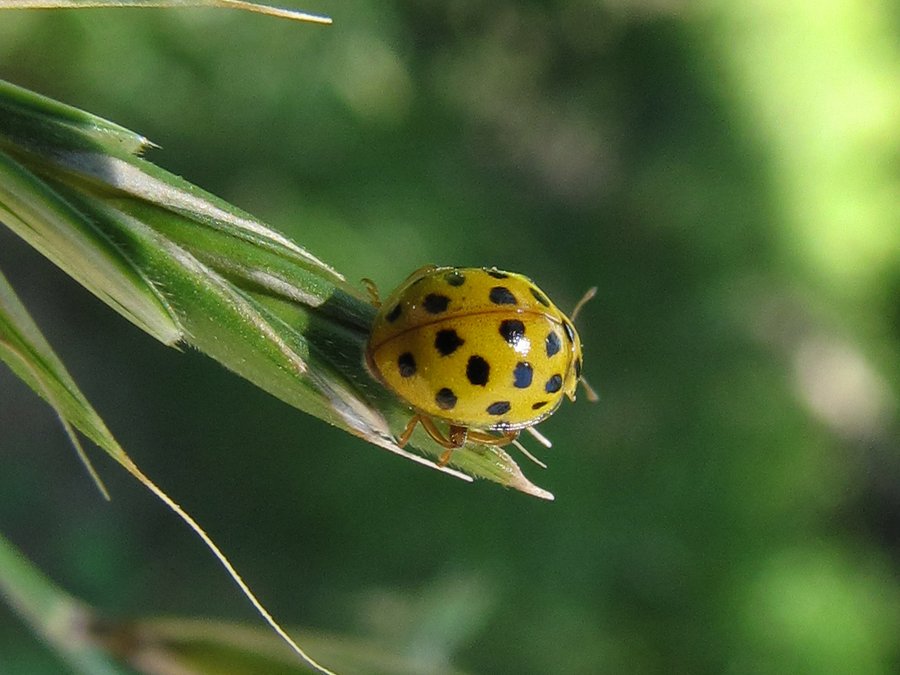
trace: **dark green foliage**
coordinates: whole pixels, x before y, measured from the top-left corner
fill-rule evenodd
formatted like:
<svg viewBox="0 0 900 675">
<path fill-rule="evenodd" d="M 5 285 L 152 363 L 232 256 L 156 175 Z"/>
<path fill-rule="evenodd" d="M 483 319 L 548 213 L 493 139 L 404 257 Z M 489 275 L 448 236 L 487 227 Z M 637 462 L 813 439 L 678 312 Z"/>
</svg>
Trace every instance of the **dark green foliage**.
<svg viewBox="0 0 900 675">
<path fill-rule="evenodd" d="M 557 494 L 552 505 L 483 483 L 470 486 L 379 452 L 253 388 L 208 360 L 167 350 L 113 314 L 1 227 L 0 266 L 104 420 L 129 453 L 205 524 L 278 617 L 377 640 L 398 652 L 425 654 L 472 672 L 720 672 L 887 673 L 898 669 L 898 512 L 898 231 L 895 217 L 897 133 L 883 109 L 887 16 L 850 34 L 836 16 L 815 22 L 803 13 L 721 8 L 706 15 L 586 3 L 460 2 L 305 6 L 331 12 L 336 25 L 325 30 L 215 12 L 65 13 L 4 16 L 0 29 L 2 77 L 137 129 L 164 147 L 149 159 L 264 219 L 353 280 L 366 275 L 387 290 L 424 263 L 491 266 L 525 272 L 566 309 L 592 284 L 601 290 L 577 321 L 585 346 L 584 373 L 601 394 L 599 404 L 566 406 L 542 427 L 555 447 L 536 451 L 550 469 L 525 466 L 528 475 Z M 114 613 L 192 613 L 253 620 L 196 543 L 164 511 L 99 461 L 115 499 L 110 507 L 97 498 L 49 410 L 6 370 L 0 370 L 0 525 L 65 588 Z M 19 623 L 0 610 L 0 671 L 57 672 Z M 821 72 L 824 53 L 841 66 Z"/>
</svg>

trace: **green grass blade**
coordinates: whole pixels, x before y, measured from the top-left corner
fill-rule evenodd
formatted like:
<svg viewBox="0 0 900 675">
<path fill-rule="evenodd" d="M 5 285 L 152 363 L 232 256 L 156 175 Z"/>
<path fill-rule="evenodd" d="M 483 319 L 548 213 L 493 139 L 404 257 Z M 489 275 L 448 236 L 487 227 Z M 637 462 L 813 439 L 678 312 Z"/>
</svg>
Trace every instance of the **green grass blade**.
<svg viewBox="0 0 900 675">
<path fill-rule="evenodd" d="M 92 149 L 105 152 L 129 154 L 139 153 L 151 145 L 146 138 L 114 123 L 28 90 L 0 80 L 0 119 L 3 131 L 0 135 L 0 142 L 10 148 L 47 148 Z"/>
<path fill-rule="evenodd" d="M 4 276 L 0 272 L 0 357 L 19 377 L 52 406 L 64 423 L 72 425 L 111 455 L 121 461 L 125 454 L 94 409 L 83 395 L 17 297 Z"/>
<path fill-rule="evenodd" d="M 411 444 L 421 455 L 399 448 L 393 439 L 409 418 L 410 409 L 370 376 L 363 356 L 374 309 L 365 295 L 334 269 L 247 213 L 131 153 L 138 142 L 97 141 L 88 113 L 75 113 L 27 96 L 9 86 L 0 89 L 0 144 L 9 154 L 7 191 L 28 207 L 45 196 L 54 206 L 45 224 L 38 213 L 19 208 L 29 219 L 27 229 L 15 218 L 10 225 L 61 267 L 139 325 L 147 325 L 173 342 L 177 336 L 282 400 L 387 450 L 456 476 L 485 478 L 549 500 L 553 496 L 530 482 L 507 453 L 495 447 L 469 446 L 453 453 L 452 464 L 464 473 L 433 463 L 445 450 L 424 434 L 416 433 Z M 3 115 L 14 107 L 2 104 L 3 91 L 12 91 L 14 101 L 28 101 L 13 110 L 17 116 L 26 108 L 57 134 L 50 138 L 36 138 L 28 134 L 4 135 Z M 67 226 L 87 242 L 79 252 L 84 260 L 91 254 L 107 264 L 107 270 L 73 268 Z M 75 129 L 68 133 L 70 119 L 80 120 Z M 109 290 L 103 285 L 106 273 L 112 282 Z M 152 320 L 170 330 L 166 334 Z M 99 120 L 96 129 L 110 123 Z M 29 127 L 19 121 L 16 129 Z"/>
<path fill-rule="evenodd" d="M 164 672 L 202 673 L 206 675 L 296 675 L 311 672 L 304 664 L 298 663 L 289 650 L 270 632 L 242 624 L 201 618 L 162 617 L 136 620 L 132 622 L 107 625 L 100 639 L 114 645 L 127 645 L 129 660 L 139 661 L 151 656 L 156 663 L 167 668 Z M 342 673 L 366 673 L 372 675 L 414 675 L 425 672 L 435 675 L 461 675 L 461 671 L 448 664 L 434 662 L 438 659 L 408 656 L 387 651 L 383 645 L 360 638 L 307 631 L 295 631 L 307 645 L 323 656 Z"/>
<path fill-rule="evenodd" d="M 198 523 L 140 470 L 116 442 L 102 421 L 81 393 L 4 278 L 0 274 L 0 360 L 9 364 L 13 371 L 55 409 L 85 464 L 105 495 L 105 489 L 90 464 L 80 445 L 72 426 L 76 427 L 100 446 L 189 526 L 212 552 L 261 616 L 304 662 L 317 672 L 330 673 L 327 669 L 319 665 L 287 634 L 256 597 L 224 554 Z"/>
<path fill-rule="evenodd" d="M 91 621 L 91 609 L 58 587 L 44 575 L 8 541 L 0 534 L 0 597 L 52 648 L 68 663 L 80 672 L 92 675 L 126 675 L 131 671 L 120 665 L 99 646 L 90 639 L 86 631 Z"/>
<path fill-rule="evenodd" d="M 329 17 L 239 0 L 1 0 L 0 9 L 76 9 L 99 8 L 169 8 L 202 7 L 239 10 L 263 14 L 279 18 L 319 24 L 331 24 L 332 20 Z"/>
<path fill-rule="evenodd" d="M 56 585 L 4 537 L 0 534 L 0 598 L 74 670 L 91 675 L 123 675 L 134 672 L 132 666 L 140 672 L 201 673 L 205 675 L 291 675 L 321 671 L 303 662 L 272 632 L 252 626 L 208 618 L 137 618 L 120 620 L 108 617 Z M 291 631 L 343 672 L 408 675 L 424 671 L 419 660 L 393 653 L 376 643 L 355 637 L 307 631 Z M 451 675 L 460 672 L 450 666 L 438 666 L 428 661 L 425 665 L 429 673 Z"/>
<path fill-rule="evenodd" d="M 60 196 L 48 183 L 35 175 L 7 154 L 0 152 L 0 221 L 118 312 L 163 343 L 173 345 L 180 339 L 182 332 L 160 295 L 142 278 L 140 273 L 94 225 L 88 218 Z"/>
</svg>

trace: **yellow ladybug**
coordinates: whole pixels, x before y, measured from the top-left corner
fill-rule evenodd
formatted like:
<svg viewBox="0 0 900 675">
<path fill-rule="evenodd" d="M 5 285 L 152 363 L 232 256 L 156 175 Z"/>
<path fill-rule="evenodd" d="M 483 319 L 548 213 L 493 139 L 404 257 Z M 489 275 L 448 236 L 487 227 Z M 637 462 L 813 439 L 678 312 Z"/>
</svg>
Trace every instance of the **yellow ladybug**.
<svg viewBox="0 0 900 675">
<path fill-rule="evenodd" d="M 525 276 L 492 268 L 426 267 L 417 270 L 383 302 L 379 302 L 373 286 L 369 285 L 379 309 L 366 347 L 366 360 L 374 376 L 416 410 L 397 442 L 404 447 L 418 422 L 435 441 L 448 449 L 440 458 L 441 465 L 448 463 L 453 450 L 469 441 L 500 446 L 516 441 L 521 429 L 530 429 L 554 412 L 565 395 L 574 401 L 582 369 L 582 344 L 572 322 Z M 592 288 L 573 310 L 572 317 L 595 292 Z M 446 436 L 434 421 L 444 421 L 450 426 Z M 584 382 L 589 398 L 597 398 Z"/>
</svg>

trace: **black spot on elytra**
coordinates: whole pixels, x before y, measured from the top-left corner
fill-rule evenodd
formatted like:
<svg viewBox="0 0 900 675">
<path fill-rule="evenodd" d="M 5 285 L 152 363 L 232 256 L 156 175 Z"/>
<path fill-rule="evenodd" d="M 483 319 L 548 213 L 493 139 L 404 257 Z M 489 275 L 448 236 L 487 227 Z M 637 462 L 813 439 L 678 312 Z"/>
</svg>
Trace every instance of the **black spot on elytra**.
<svg viewBox="0 0 900 675">
<path fill-rule="evenodd" d="M 549 306 L 549 301 L 546 296 L 541 293 L 536 287 L 531 287 L 530 292 L 539 303 L 545 306 Z"/>
<path fill-rule="evenodd" d="M 385 317 L 387 321 L 391 323 L 397 320 L 401 313 L 401 305 L 397 304 Z"/>
<path fill-rule="evenodd" d="M 491 415 L 502 415 L 510 411 L 511 406 L 509 401 L 496 401 L 488 406 L 486 409 L 486 412 Z"/>
<path fill-rule="evenodd" d="M 575 339 L 575 332 L 573 327 L 568 321 L 564 321 L 563 325 L 567 338 L 570 343 L 574 343 Z"/>
<path fill-rule="evenodd" d="M 552 330 L 547 336 L 545 342 L 547 356 L 552 357 L 560 351 L 561 347 L 560 339 L 557 333 Z"/>
<path fill-rule="evenodd" d="M 434 343 L 436 350 L 443 356 L 448 356 L 457 350 L 465 341 L 459 336 L 455 330 L 451 329 L 445 329 L 437 332 Z"/>
<path fill-rule="evenodd" d="M 562 378 L 560 374 L 555 374 L 545 383 L 545 391 L 548 393 L 553 393 L 557 392 L 561 389 L 562 383 Z"/>
<path fill-rule="evenodd" d="M 438 406 L 439 407 L 444 410 L 449 410 L 455 407 L 457 401 L 457 397 L 451 389 L 445 387 L 438 391 L 435 396 L 435 401 Z"/>
<path fill-rule="evenodd" d="M 457 270 L 453 270 L 445 275 L 445 281 L 450 285 L 455 287 L 459 287 L 465 283 L 465 275 Z"/>
<path fill-rule="evenodd" d="M 398 357 L 398 369 L 401 376 L 405 378 L 410 377 L 415 374 L 417 369 L 415 360 L 413 356 L 410 352 L 405 352 Z"/>
<path fill-rule="evenodd" d="M 532 383 L 533 375 L 533 369 L 530 363 L 524 362 L 518 362 L 514 370 L 514 387 L 522 389 L 529 387 Z"/>
<path fill-rule="evenodd" d="M 581 358 L 577 358 L 574 363 L 576 378 L 580 378 L 582 371 L 582 362 Z"/>
<path fill-rule="evenodd" d="M 494 268 L 489 269 L 485 269 L 488 275 L 494 278 L 499 279 L 504 279 L 509 277 L 509 275 Z"/>
<path fill-rule="evenodd" d="M 427 312 L 434 314 L 438 314 L 446 311 L 450 301 L 449 297 L 439 294 L 432 293 L 426 296 L 423 302 L 423 305 Z"/>
<path fill-rule="evenodd" d="M 495 286 L 490 290 L 489 297 L 490 301 L 495 304 L 502 305 L 506 304 L 513 305 L 518 304 L 515 297 L 508 288 L 501 286 Z"/>
<path fill-rule="evenodd" d="M 489 379 L 490 366 L 485 359 L 478 355 L 474 355 L 469 358 L 467 365 L 466 374 L 468 379 L 471 384 L 481 386 L 485 386 Z"/>
<path fill-rule="evenodd" d="M 549 402 L 547 401 L 538 401 L 532 405 L 532 409 L 534 410 L 538 410 L 546 406 Z"/>
<path fill-rule="evenodd" d="M 523 338 L 525 334 L 525 327 L 522 321 L 511 319 L 502 321 L 499 328 L 499 333 L 508 344 L 515 346 L 519 340 Z"/>
</svg>

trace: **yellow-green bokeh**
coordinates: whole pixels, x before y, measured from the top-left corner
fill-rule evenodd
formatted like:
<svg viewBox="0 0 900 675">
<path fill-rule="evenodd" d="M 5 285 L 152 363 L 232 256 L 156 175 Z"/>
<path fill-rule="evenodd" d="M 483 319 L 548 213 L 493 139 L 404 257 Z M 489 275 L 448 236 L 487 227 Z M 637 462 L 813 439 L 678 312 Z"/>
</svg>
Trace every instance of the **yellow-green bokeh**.
<svg viewBox="0 0 900 675">
<path fill-rule="evenodd" d="M 7 13 L 0 16 L 0 77 L 94 112 L 146 135 L 160 145 L 148 158 L 263 218 L 348 276 L 390 288 L 422 264 L 494 265 L 528 274 L 564 308 L 594 284 L 601 290 L 579 319 L 587 374 L 602 400 L 565 406 L 542 427 L 555 447 L 537 452 L 551 467 L 524 469 L 558 496 L 552 505 L 483 483 L 467 485 L 380 452 L 270 398 L 200 356 L 166 350 L 114 315 L 0 227 L 0 265 L 89 399 L 133 458 L 203 523 L 281 620 L 369 639 L 435 668 L 451 662 L 467 672 L 891 673 L 899 666 L 900 440 L 897 420 L 900 373 L 900 231 L 897 157 L 900 141 L 896 8 L 885 2 L 460 2 L 318 3 L 302 8 L 332 14 L 336 24 L 327 29 L 208 9 Z M 0 529 L 62 586 L 100 607 L 121 615 L 186 614 L 255 620 L 198 542 L 110 464 L 99 463 L 115 497 L 111 506 L 98 499 L 49 411 L 5 370 L 0 373 Z M 57 672 L 58 665 L 8 612 L 0 611 L 0 672 Z"/>
</svg>

